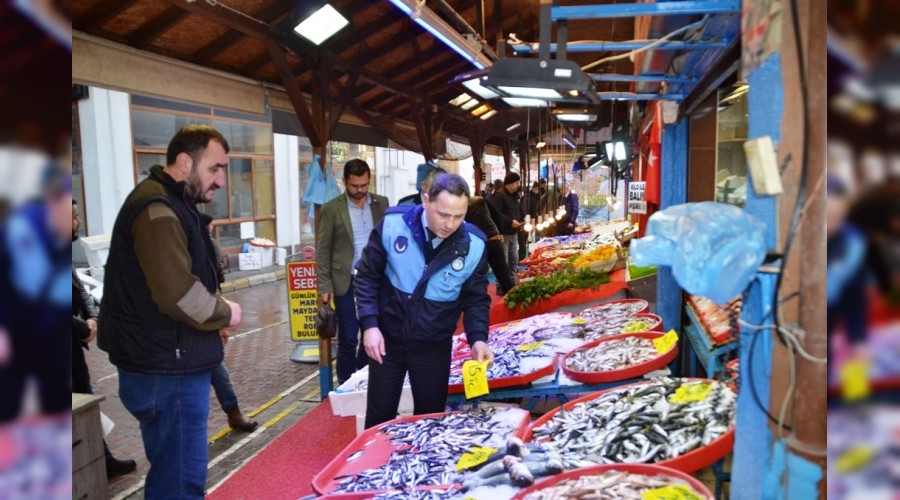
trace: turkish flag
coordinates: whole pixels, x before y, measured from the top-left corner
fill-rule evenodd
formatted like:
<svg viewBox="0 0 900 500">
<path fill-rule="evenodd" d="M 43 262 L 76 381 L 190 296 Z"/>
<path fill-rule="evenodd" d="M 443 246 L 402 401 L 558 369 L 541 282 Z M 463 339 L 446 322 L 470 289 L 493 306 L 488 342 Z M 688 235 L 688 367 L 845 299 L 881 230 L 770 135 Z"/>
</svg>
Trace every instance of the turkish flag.
<svg viewBox="0 0 900 500">
<path fill-rule="evenodd" d="M 660 164 L 661 142 L 661 112 L 658 101 L 653 108 L 653 122 L 651 126 L 649 142 L 647 149 L 647 163 L 645 180 L 646 180 L 645 200 L 658 206 L 660 203 Z"/>
</svg>

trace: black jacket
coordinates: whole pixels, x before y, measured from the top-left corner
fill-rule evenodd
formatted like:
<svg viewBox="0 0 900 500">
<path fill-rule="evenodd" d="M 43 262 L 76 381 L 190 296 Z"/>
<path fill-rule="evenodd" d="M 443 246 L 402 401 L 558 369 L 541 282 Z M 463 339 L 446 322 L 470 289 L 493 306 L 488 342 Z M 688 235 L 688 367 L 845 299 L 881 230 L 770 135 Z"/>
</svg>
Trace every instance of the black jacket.
<svg viewBox="0 0 900 500">
<path fill-rule="evenodd" d="M 497 209 L 504 217 L 504 222 L 503 227 L 497 227 L 502 234 L 516 234 L 519 230 L 512 227 L 510 223 L 513 219 L 522 222 L 524 217 L 517 193 L 510 194 L 505 189 L 495 194 L 492 200 L 494 205 Z"/>
<path fill-rule="evenodd" d="M 105 267 L 104 297 L 99 320 L 98 346 L 109 353 L 110 361 L 120 368 L 131 372 L 170 375 L 198 373 L 214 369 L 223 360 L 223 346 L 218 331 L 203 331 L 161 313 L 153 299 L 146 279 L 134 251 L 131 230 L 136 217 L 152 203 L 162 202 L 175 212 L 185 233 L 190 254 L 192 274 L 197 277 L 210 294 L 216 294 L 218 286 L 212 241 L 196 207 L 187 195 L 185 182 L 176 182 L 162 171 L 162 167 L 156 166 L 151 169 L 151 175 L 139 184 L 123 204 L 114 226 L 108 260 Z M 159 269 L 154 272 L 166 273 L 166 269 Z"/>
</svg>

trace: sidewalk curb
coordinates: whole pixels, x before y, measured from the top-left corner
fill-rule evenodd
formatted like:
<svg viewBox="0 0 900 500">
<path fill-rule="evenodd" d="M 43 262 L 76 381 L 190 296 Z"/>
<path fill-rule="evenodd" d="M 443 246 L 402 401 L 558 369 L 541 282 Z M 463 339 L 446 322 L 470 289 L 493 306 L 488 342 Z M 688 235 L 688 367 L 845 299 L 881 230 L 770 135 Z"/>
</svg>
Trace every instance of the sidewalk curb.
<svg viewBox="0 0 900 500">
<path fill-rule="evenodd" d="M 225 281 L 220 286 L 221 292 L 225 293 L 282 280 L 286 278 L 286 272 L 283 268 L 276 271 L 248 277 L 237 279 L 233 281 Z"/>
</svg>

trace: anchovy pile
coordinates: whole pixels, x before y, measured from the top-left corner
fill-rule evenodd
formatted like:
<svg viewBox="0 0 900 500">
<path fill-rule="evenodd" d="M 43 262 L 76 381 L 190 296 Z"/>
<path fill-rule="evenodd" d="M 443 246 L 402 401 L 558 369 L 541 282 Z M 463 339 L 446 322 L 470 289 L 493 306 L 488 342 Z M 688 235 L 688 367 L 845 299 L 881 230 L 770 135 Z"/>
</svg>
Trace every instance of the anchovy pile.
<svg viewBox="0 0 900 500">
<path fill-rule="evenodd" d="M 651 476 L 620 471 L 609 471 L 599 474 L 582 476 L 576 479 L 567 479 L 555 484 L 530 493 L 526 496 L 524 500 L 552 500 L 575 499 L 610 500 L 628 499 L 642 500 L 644 492 L 659 488 L 676 485 L 680 486 L 700 498 L 701 494 L 677 478 L 661 475 Z"/>
<path fill-rule="evenodd" d="M 338 482 L 334 493 L 413 488 L 422 486 L 445 485 L 462 481 L 463 476 L 455 471 L 456 464 L 462 455 L 470 451 L 473 445 L 499 447 L 517 430 L 510 416 L 521 415 L 523 410 L 513 409 L 497 410 L 491 406 L 460 413 L 452 413 L 437 417 L 385 425 L 380 431 L 389 435 L 391 444 L 396 447 L 384 465 L 354 474 L 335 477 Z M 349 457 L 348 462 L 357 459 L 366 451 L 360 450 Z"/>
<path fill-rule="evenodd" d="M 451 490 L 433 489 L 429 490 L 413 489 L 400 490 L 382 493 L 371 498 L 376 499 L 380 499 L 389 500 L 393 499 L 402 500 L 450 500 L 457 496 L 455 492 Z"/>
<path fill-rule="evenodd" d="M 566 367 L 572 370 L 584 372 L 598 372 L 615 370 L 629 367 L 649 361 L 659 356 L 659 355 L 651 339 L 630 336 L 625 338 L 606 341 L 592 348 L 575 350 L 566 360 Z"/>
<path fill-rule="evenodd" d="M 488 345 L 494 352 L 509 347 L 514 347 L 527 344 L 541 339 L 535 337 L 535 332 L 548 328 L 555 328 L 560 325 L 571 324 L 572 314 L 564 313 L 545 313 L 499 326 L 493 327 L 489 330 Z M 454 352 L 469 353 L 470 349 L 467 344 L 463 344 L 455 337 Z"/>
<path fill-rule="evenodd" d="M 536 477 L 540 477 L 558 474 L 563 471 L 563 462 L 558 454 L 536 443 L 526 444 L 516 437 L 511 437 L 507 443 L 505 452 L 498 452 L 491 456 L 485 463 L 480 465 L 477 471 L 466 479 L 462 486 L 462 491 L 466 492 L 480 488 L 487 488 L 511 484 L 516 487 L 526 487 L 532 485 Z"/>
<path fill-rule="evenodd" d="M 636 321 L 645 322 L 648 330 L 659 326 L 659 320 L 652 317 L 636 316 L 646 306 L 646 302 L 642 302 L 611 303 L 603 304 L 586 309 L 577 316 L 586 320 L 585 331 L 585 338 L 589 340 L 596 340 L 603 337 L 623 333 L 627 324 Z"/>
<path fill-rule="evenodd" d="M 611 302 L 591 307 L 584 310 L 577 315 L 583 318 L 588 319 L 636 314 L 645 309 L 649 304 L 645 301 L 635 301 L 633 302 Z"/>
<path fill-rule="evenodd" d="M 533 335 L 536 340 L 547 340 L 557 338 L 583 338 L 585 334 L 585 329 L 584 325 L 568 322 L 533 330 Z"/>
<path fill-rule="evenodd" d="M 487 371 L 487 376 L 488 380 L 516 376 L 522 374 L 520 362 L 520 353 L 516 351 L 514 347 L 507 347 L 502 350 L 494 352 L 494 359 Z M 451 362 L 449 385 L 463 384 L 462 368 L 464 363 L 470 359 L 459 359 Z"/>
<path fill-rule="evenodd" d="M 707 445 L 727 432 L 734 422 L 736 395 L 730 388 L 718 382 L 708 381 L 712 386 L 702 401 L 679 403 L 670 401 L 681 386 L 697 384 L 697 381 L 662 377 L 647 383 L 636 384 L 604 394 L 596 399 L 578 404 L 568 411 L 563 407 L 548 421 L 533 431 L 533 439 L 562 454 L 567 469 L 606 463 L 653 463 L 673 458 Z"/>
</svg>

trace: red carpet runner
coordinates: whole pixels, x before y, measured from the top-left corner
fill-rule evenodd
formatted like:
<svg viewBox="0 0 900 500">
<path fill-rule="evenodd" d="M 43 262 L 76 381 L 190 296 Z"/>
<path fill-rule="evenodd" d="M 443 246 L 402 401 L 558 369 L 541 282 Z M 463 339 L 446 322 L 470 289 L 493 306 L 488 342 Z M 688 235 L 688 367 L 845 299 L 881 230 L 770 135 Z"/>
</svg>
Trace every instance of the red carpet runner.
<svg viewBox="0 0 900 500">
<path fill-rule="evenodd" d="M 294 500 L 313 493 L 310 483 L 314 475 L 332 460 L 356 435 L 355 418 L 333 416 L 330 402 L 326 400 L 280 435 L 217 489 L 207 497 L 212 500 L 250 499 L 281 500 Z"/>
</svg>

